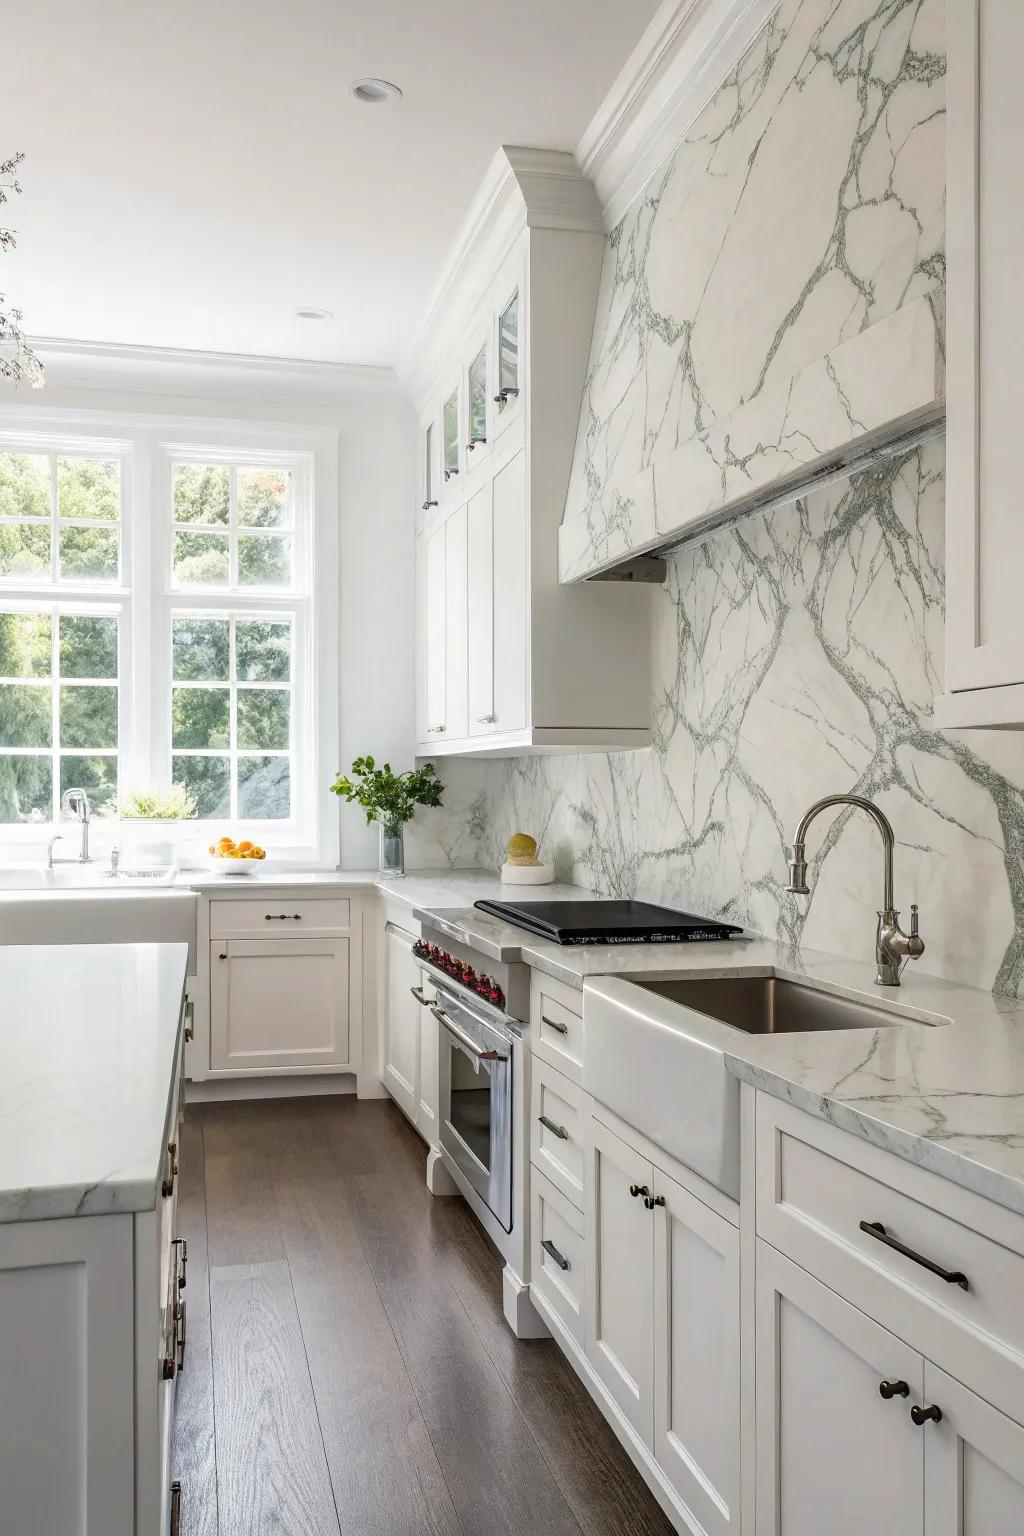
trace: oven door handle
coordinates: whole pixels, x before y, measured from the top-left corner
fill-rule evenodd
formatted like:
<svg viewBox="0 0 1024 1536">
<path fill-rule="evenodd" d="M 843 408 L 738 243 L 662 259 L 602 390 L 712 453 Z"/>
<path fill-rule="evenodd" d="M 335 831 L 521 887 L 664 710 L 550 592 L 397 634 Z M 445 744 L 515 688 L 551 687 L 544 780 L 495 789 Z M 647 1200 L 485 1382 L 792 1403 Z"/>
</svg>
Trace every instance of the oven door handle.
<svg viewBox="0 0 1024 1536">
<path fill-rule="evenodd" d="M 430 1005 L 430 1011 L 435 1017 L 471 1056 L 480 1061 L 506 1061 L 508 1057 L 493 1049 L 487 1050 L 480 1047 L 469 1035 L 465 1033 L 436 1005 Z"/>
</svg>

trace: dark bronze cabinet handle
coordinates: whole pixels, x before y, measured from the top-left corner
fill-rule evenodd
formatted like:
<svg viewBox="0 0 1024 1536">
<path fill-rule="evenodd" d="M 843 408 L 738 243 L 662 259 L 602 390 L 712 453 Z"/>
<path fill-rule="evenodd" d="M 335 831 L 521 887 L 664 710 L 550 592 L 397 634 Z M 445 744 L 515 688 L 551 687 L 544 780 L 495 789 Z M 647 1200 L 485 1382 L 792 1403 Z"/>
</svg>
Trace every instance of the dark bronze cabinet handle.
<svg viewBox="0 0 1024 1536">
<path fill-rule="evenodd" d="M 170 1486 L 169 1536 L 180 1536 L 181 1526 L 181 1512 L 182 1488 L 179 1480 L 174 1480 Z"/>
<path fill-rule="evenodd" d="M 219 960 L 226 960 L 228 957 L 226 952 L 220 952 L 218 956 Z"/>
<path fill-rule="evenodd" d="M 425 996 L 421 987 L 411 986 L 410 989 L 411 994 L 420 1005 L 426 1007 L 430 1006 L 433 1000 Z"/>
<path fill-rule="evenodd" d="M 911 1407 L 910 1414 L 913 1423 L 918 1426 L 922 1426 L 930 1421 L 940 1422 L 943 1416 L 940 1408 L 936 1404 L 925 1408 L 915 1405 Z"/>
<path fill-rule="evenodd" d="M 566 1271 L 570 1270 L 570 1262 L 564 1257 L 550 1240 L 546 1239 L 542 1241 L 541 1246 L 555 1262 L 561 1270 Z"/>
<path fill-rule="evenodd" d="M 290 914 L 286 913 L 270 914 L 264 914 L 265 921 L 278 920 L 301 920 L 301 914 L 296 913 Z"/>
<path fill-rule="evenodd" d="M 860 1230 L 934 1274 L 949 1284 L 954 1284 L 965 1290 L 969 1289 L 968 1279 L 963 1272 L 948 1270 L 903 1244 L 889 1234 L 882 1223 L 863 1221 L 859 1223 Z"/>
<path fill-rule="evenodd" d="M 568 1026 L 562 1022 L 554 1020 L 542 1014 L 541 1017 L 541 1022 L 551 1028 L 564 1035 L 568 1034 Z"/>
<path fill-rule="evenodd" d="M 645 1208 L 652 1210 L 658 1207 L 664 1207 L 666 1204 L 666 1198 L 660 1195 L 658 1196 L 647 1196 L 644 1201 Z"/>
<path fill-rule="evenodd" d="M 544 1115 L 538 1117 L 539 1123 L 543 1126 L 559 1139 L 565 1140 L 570 1139 L 569 1134 L 565 1127 L 554 1122 L 548 1117 Z"/>
<path fill-rule="evenodd" d="M 646 1201 L 649 1197 L 649 1188 L 645 1185 L 630 1184 L 629 1188 L 629 1192 L 632 1197 L 636 1198 L 642 1195 Z"/>
<path fill-rule="evenodd" d="M 426 499 L 422 505 L 422 510 L 427 511 L 430 507 L 435 507 L 439 504 L 436 499 Z"/>
<path fill-rule="evenodd" d="M 185 1042 L 190 1043 L 194 1037 L 194 1002 L 190 999 L 186 999 L 184 1007 L 184 1022 L 183 1037 Z"/>
<path fill-rule="evenodd" d="M 500 390 L 493 398 L 494 402 L 500 405 L 505 405 L 510 397 L 518 397 L 520 392 L 518 387 L 504 386 Z"/>
<path fill-rule="evenodd" d="M 180 1260 L 180 1267 L 177 1278 L 177 1287 L 179 1291 L 185 1289 L 187 1284 L 187 1241 L 183 1236 L 172 1239 L 172 1246 L 176 1246 L 179 1250 Z"/>
<path fill-rule="evenodd" d="M 161 1188 L 163 1197 L 168 1198 L 173 1194 L 174 1181 L 178 1171 L 177 1148 L 176 1142 L 170 1142 L 167 1146 L 169 1175 L 163 1180 Z"/>
<path fill-rule="evenodd" d="M 186 1301 L 180 1301 L 176 1311 L 177 1332 L 176 1337 L 176 1365 L 178 1372 L 184 1371 L 186 1338 Z"/>
<path fill-rule="evenodd" d="M 897 1396 L 904 1398 L 909 1396 L 910 1389 L 908 1384 L 902 1380 L 892 1381 L 884 1380 L 879 1383 L 879 1392 L 881 1397 L 887 1401 Z"/>
</svg>

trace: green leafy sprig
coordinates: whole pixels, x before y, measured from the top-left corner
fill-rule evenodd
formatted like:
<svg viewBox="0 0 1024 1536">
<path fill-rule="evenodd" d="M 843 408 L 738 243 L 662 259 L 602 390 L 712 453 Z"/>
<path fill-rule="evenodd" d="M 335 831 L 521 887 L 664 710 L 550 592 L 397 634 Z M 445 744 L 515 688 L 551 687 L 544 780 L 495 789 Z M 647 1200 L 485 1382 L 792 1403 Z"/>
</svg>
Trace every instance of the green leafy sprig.
<svg viewBox="0 0 1024 1536">
<path fill-rule="evenodd" d="M 378 766 L 371 755 L 354 759 L 349 775 L 338 775 L 330 791 L 349 802 L 356 802 L 365 810 L 367 823 L 379 822 L 394 833 L 413 817 L 417 805 L 441 807 L 444 788 L 432 764 L 428 763 L 421 768 L 396 774 L 389 763 Z"/>
</svg>

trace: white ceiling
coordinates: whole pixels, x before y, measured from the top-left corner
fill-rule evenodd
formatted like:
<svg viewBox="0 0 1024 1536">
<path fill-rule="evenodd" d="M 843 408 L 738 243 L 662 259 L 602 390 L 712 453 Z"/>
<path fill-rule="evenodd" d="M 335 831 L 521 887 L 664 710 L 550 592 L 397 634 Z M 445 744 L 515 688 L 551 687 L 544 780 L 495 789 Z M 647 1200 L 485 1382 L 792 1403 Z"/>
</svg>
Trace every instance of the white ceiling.
<svg viewBox="0 0 1024 1536">
<path fill-rule="evenodd" d="M 572 150 L 656 9 L 658 0 L 172 0 L 51 0 L 13 8 L 5 23 L 0 158 L 23 149 L 23 195 L 7 210 L 19 233 L 18 250 L 0 258 L 0 289 L 23 310 L 25 329 L 39 336 L 386 365 L 402 356 L 471 197 L 500 143 Z M 352 78 L 370 75 L 392 79 L 404 89 L 401 103 L 360 106 L 347 91 Z M 312 323 L 293 317 L 300 304 L 329 308 L 335 319 Z"/>
</svg>

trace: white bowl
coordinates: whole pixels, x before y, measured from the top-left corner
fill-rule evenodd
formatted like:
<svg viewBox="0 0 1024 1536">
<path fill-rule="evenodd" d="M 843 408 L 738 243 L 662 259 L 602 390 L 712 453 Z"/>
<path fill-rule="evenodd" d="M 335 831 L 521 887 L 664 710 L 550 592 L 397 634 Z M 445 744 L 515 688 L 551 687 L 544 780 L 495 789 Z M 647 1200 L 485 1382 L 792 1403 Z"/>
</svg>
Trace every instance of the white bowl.
<svg viewBox="0 0 1024 1536">
<path fill-rule="evenodd" d="M 250 877 L 256 874 L 257 869 L 265 865 L 266 860 L 233 859 L 216 856 L 210 856 L 210 868 L 219 874 L 237 877 Z"/>
</svg>

